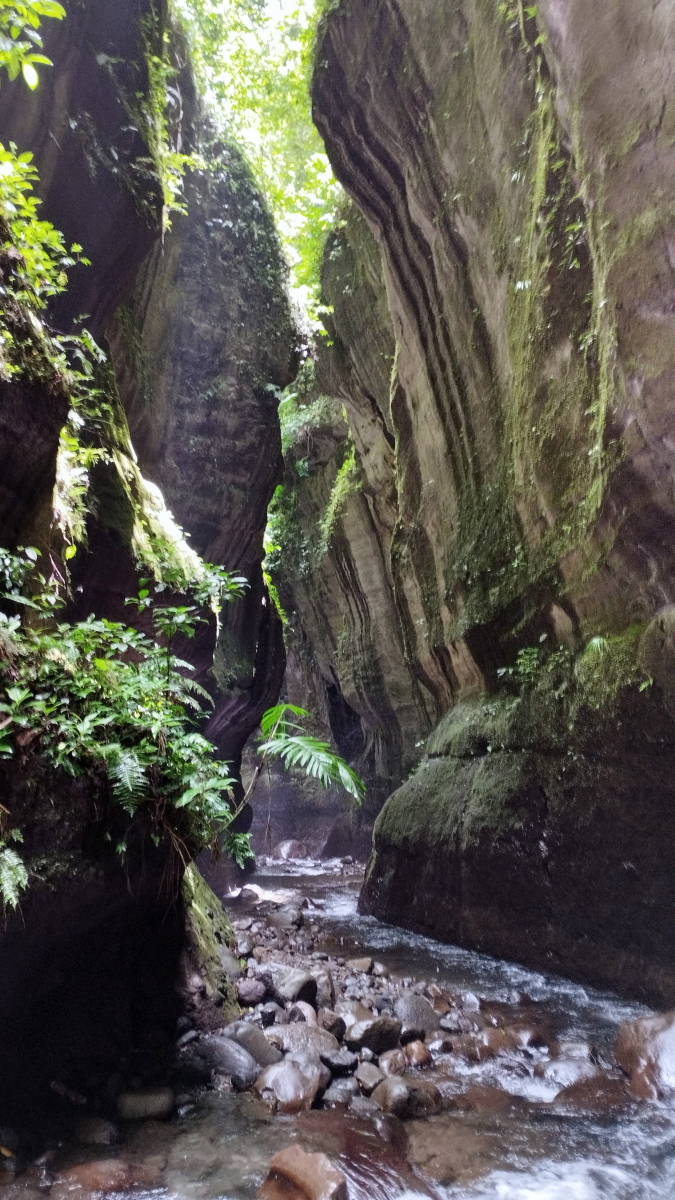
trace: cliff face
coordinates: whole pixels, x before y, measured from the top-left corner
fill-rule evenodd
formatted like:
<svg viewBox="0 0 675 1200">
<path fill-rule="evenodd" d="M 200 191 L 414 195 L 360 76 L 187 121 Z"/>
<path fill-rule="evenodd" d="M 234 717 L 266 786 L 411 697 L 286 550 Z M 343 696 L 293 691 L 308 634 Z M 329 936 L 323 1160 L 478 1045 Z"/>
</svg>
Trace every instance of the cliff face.
<svg viewBox="0 0 675 1200">
<path fill-rule="evenodd" d="M 276 699 L 285 662 L 279 624 L 265 593 L 260 566 L 267 503 L 280 471 L 279 430 L 273 391 L 291 377 L 294 342 L 279 247 L 268 212 L 236 150 L 200 144 L 209 165 L 187 176 L 187 215 L 174 214 L 171 230 L 162 231 L 162 164 L 152 124 L 158 102 L 147 60 L 162 49 L 167 17 L 164 7 L 149 1 L 86 0 L 56 29 L 46 28 L 46 50 L 54 62 L 34 96 L 21 84 L 3 85 L 0 100 L 0 139 L 34 151 L 44 203 L 40 214 L 81 245 L 92 265 L 75 268 L 71 288 L 56 298 L 42 325 L 17 306 L 3 310 L 3 319 L 22 340 L 24 365 L 0 381 L 0 545 L 35 545 L 70 584 L 67 620 L 95 616 L 128 622 L 134 614 L 124 603 L 160 551 L 190 557 L 165 501 L 206 559 L 251 579 L 246 598 L 227 612 L 218 646 L 213 619 L 200 627 L 200 638 L 175 648 L 192 661 L 215 701 L 209 733 L 234 765 L 262 710 Z M 206 961 L 203 987 L 193 996 L 205 932 L 185 918 L 176 853 L 140 817 L 132 821 L 113 805 L 102 773 L 76 779 L 47 763 L 31 736 L 1 765 L 3 805 L 23 835 L 22 856 L 30 875 L 19 913 L 7 913 L 0 936 L 2 1056 L 6 1066 L 0 1096 L 2 1119 L 55 1130 L 68 1127 L 69 1103 L 50 1082 L 99 1100 L 125 1056 L 140 1048 L 138 1079 L 164 1079 L 175 1039 L 175 1018 L 186 1000 L 197 1009 L 232 1001 L 231 989 L 217 963 Z M 60 437 L 72 402 L 68 382 L 56 364 L 48 327 L 67 333 L 81 315 L 107 355 L 91 382 L 101 398 L 90 437 L 106 454 L 76 477 L 78 534 L 76 556 L 64 555 L 64 509 L 73 504 L 69 461 Z M 170 29 L 185 151 L 197 148 L 199 109 L 179 36 Z M 3 252 L 0 268 L 6 280 L 16 264 Z M 180 998 L 177 990 L 184 975 L 193 991 Z M 113 847 L 127 839 L 125 860 Z M 216 1007 L 202 1021 L 220 1019 Z"/>
<path fill-rule="evenodd" d="M 675 735 L 664 688 L 671 662 L 669 612 L 675 586 L 672 556 L 672 262 L 673 93 L 668 74 L 675 32 L 671 13 L 647 4 L 615 0 L 598 14 L 584 5 L 544 0 L 535 13 L 517 3 L 344 0 L 324 21 L 313 85 L 314 114 L 336 172 L 356 207 L 327 248 L 323 293 L 334 307 L 324 389 L 343 401 L 356 451 L 352 493 L 344 500 L 316 580 L 293 585 L 301 622 L 324 679 L 334 681 L 366 729 L 380 730 L 382 776 L 403 772 L 432 724 L 469 712 L 476 734 L 469 750 L 436 735 L 418 775 L 390 799 L 378 824 L 363 904 L 370 912 L 492 951 L 673 998 L 675 971 L 668 930 L 659 925 L 672 903 L 671 884 L 652 837 L 672 808 Z M 347 433 L 336 428 L 334 459 L 314 464 L 296 488 L 298 510 L 314 522 L 327 512 Z M 625 964 L 596 951 L 620 910 L 626 944 Z M 523 933 L 523 877 L 544 888 L 534 927 Z M 572 861 L 584 875 L 574 919 L 565 901 Z M 471 807 L 469 840 L 456 831 Z M 645 911 L 660 929 L 645 937 Z M 541 841 L 560 853 L 555 870 Z M 507 715 L 518 702 L 518 733 Z M 553 736 L 557 767 L 545 758 Z"/>
</svg>

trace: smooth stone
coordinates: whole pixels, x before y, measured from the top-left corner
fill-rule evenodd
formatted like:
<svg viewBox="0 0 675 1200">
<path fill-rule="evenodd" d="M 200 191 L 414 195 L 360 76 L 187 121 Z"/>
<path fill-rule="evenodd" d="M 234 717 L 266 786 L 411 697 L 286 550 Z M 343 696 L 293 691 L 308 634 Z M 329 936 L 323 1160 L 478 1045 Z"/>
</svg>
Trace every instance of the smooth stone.
<svg viewBox="0 0 675 1200">
<path fill-rule="evenodd" d="M 353 1075 L 341 1078 L 335 1079 L 323 1095 L 322 1101 L 325 1107 L 332 1107 L 347 1108 L 354 1096 L 360 1094 L 359 1086 Z"/>
<path fill-rule="evenodd" d="M 285 1061 L 295 1063 L 311 1082 L 317 1081 L 317 1090 L 322 1091 L 329 1086 L 332 1081 L 331 1072 L 318 1056 L 306 1051 L 298 1051 L 287 1054 Z"/>
<path fill-rule="evenodd" d="M 346 1000 L 337 1002 L 335 1006 L 335 1012 L 343 1019 L 347 1029 L 356 1022 L 371 1019 L 373 1015 L 371 1011 L 364 1006 L 360 1001 L 352 1000 Z"/>
<path fill-rule="evenodd" d="M 416 1025 L 404 1024 L 401 1029 L 399 1042 L 404 1046 L 411 1042 L 420 1041 L 425 1041 L 426 1033 L 423 1027 Z"/>
<path fill-rule="evenodd" d="M 321 1061 L 326 1065 L 333 1075 L 338 1076 L 345 1075 L 355 1070 L 358 1064 L 358 1060 L 357 1055 L 346 1049 L 339 1049 L 335 1051 L 325 1052 L 321 1054 Z"/>
<path fill-rule="evenodd" d="M 80 1119 L 75 1126 L 74 1135 L 76 1141 L 84 1145 L 115 1145 L 119 1140 L 119 1130 L 112 1122 L 102 1117 L 91 1116 Z"/>
<path fill-rule="evenodd" d="M 374 1089 L 386 1078 L 381 1070 L 373 1064 L 368 1062 L 362 1062 L 355 1072 L 354 1077 L 358 1082 L 365 1095 L 370 1096 Z"/>
<path fill-rule="evenodd" d="M 410 1094 L 407 1085 L 399 1077 L 394 1076 L 384 1079 L 372 1093 L 372 1100 L 384 1112 L 399 1115 L 405 1112 L 407 1108 Z"/>
<path fill-rule="evenodd" d="M 581 1112 L 596 1116 L 610 1115 L 622 1112 L 636 1099 L 632 1093 L 627 1079 L 615 1077 L 602 1076 L 597 1078 L 582 1080 L 562 1089 L 555 1098 L 554 1107 L 565 1111 Z"/>
<path fill-rule="evenodd" d="M 425 1033 L 432 1033 L 440 1028 L 440 1018 L 426 998 L 410 990 L 404 990 L 397 998 L 394 1005 L 394 1013 L 399 1019 L 404 1027 L 409 1026 L 420 1029 Z"/>
<path fill-rule="evenodd" d="M 376 961 L 373 963 L 372 974 L 375 977 L 385 979 L 389 978 L 389 969 L 382 963 Z"/>
<path fill-rule="evenodd" d="M 290 931 L 299 928 L 303 923 L 304 918 L 299 910 L 279 910 L 268 914 L 267 919 L 267 925 L 274 929 Z"/>
<path fill-rule="evenodd" d="M 345 1020 L 341 1016 L 327 1008 L 320 1008 L 317 1014 L 317 1021 L 319 1026 L 325 1029 L 329 1032 L 340 1042 L 343 1038 L 346 1028 Z"/>
<path fill-rule="evenodd" d="M 271 1161 L 269 1173 L 259 1192 L 260 1200 L 348 1200 L 347 1185 L 344 1174 L 322 1153 L 308 1153 L 298 1146 L 294 1145 L 274 1155 Z"/>
<path fill-rule="evenodd" d="M 253 953 L 254 945 L 250 938 L 244 937 L 238 940 L 236 946 L 236 952 L 239 957 L 248 958 Z"/>
<path fill-rule="evenodd" d="M 311 1005 L 303 1001 L 296 1001 L 288 1011 L 289 1022 L 303 1021 L 311 1025 L 317 1025 L 317 1014 Z"/>
<path fill-rule="evenodd" d="M 221 1036 L 233 1039 L 249 1053 L 261 1067 L 273 1065 L 281 1060 L 282 1054 L 278 1048 L 272 1045 L 258 1026 L 248 1022 L 237 1021 L 224 1028 L 221 1032 Z"/>
<path fill-rule="evenodd" d="M 490 1114 L 507 1110 L 514 1102 L 514 1097 L 502 1089 L 494 1086 L 477 1084 L 460 1095 L 452 1097 L 450 1101 L 450 1106 L 461 1111 L 471 1111 L 481 1114 Z"/>
<path fill-rule="evenodd" d="M 126 1091 L 120 1093 L 117 1099 L 117 1112 L 119 1117 L 124 1120 L 141 1120 L 166 1117 L 172 1112 L 174 1105 L 174 1093 L 170 1088 L 161 1087 L 134 1092 Z"/>
<path fill-rule="evenodd" d="M 267 991 L 265 984 L 260 979 L 252 978 L 246 978 L 239 981 L 237 987 L 237 997 L 240 1004 L 245 1007 L 253 1007 L 264 1001 Z"/>
<path fill-rule="evenodd" d="M 352 1097 L 349 1107 L 349 1112 L 355 1116 L 368 1119 L 372 1119 L 381 1114 L 382 1110 L 372 1099 L 362 1095 Z"/>
<path fill-rule="evenodd" d="M 409 1064 L 414 1067 L 426 1067 L 431 1065 L 432 1061 L 432 1056 L 428 1048 L 423 1041 L 418 1040 L 405 1044 L 404 1053 Z"/>
<path fill-rule="evenodd" d="M 316 1026 L 310 1026 L 305 1023 L 297 1023 L 284 1026 L 275 1025 L 265 1030 L 264 1035 L 274 1045 L 286 1052 L 307 1051 L 319 1057 L 324 1053 L 339 1050 L 339 1042 L 327 1031 Z"/>
<path fill-rule="evenodd" d="M 317 989 L 317 982 L 309 973 L 302 969 L 278 964 L 267 963 L 264 968 L 271 975 L 275 992 L 278 998 L 285 1003 L 291 1003 L 301 1000 L 313 1005 L 316 1001 Z"/>
<path fill-rule="evenodd" d="M 408 1069 L 408 1061 L 403 1050 L 396 1048 L 379 1055 L 378 1064 L 380 1069 L 386 1077 L 401 1075 Z"/>
<path fill-rule="evenodd" d="M 364 1047 L 369 1049 L 375 1054 L 394 1048 L 398 1042 L 401 1030 L 401 1023 L 398 1019 L 385 1015 L 381 1015 L 367 1020 L 358 1021 L 348 1028 L 345 1035 L 345 1041 L 349 1049 L 358 1050 Z"/>
<path fill-rule="evenodd" d="M 306 844 L 296 839 L 289 839 L 281 842 L 276 845 L 272 852 L 272 857 L 283 860 L 304 858 L 308 858 L 308 848 Z"/>
<path fill-rule="evenodd" d="M 320 1080 L 318 1072 L 306 1073 L 299 1064 L 292 1061 L 284 1061 L 266 1068 L 255 1081 L 255 1090 L 273 1109 L 282 1113 L 290 1114 L 310 1109 L 320 1088 Z"/>
<path fill-rule="evenodd" d="M 257 1061 L 245 1048 L 232 1038 L 220 1036 L 210 1036 L 203 1039 L 200 1048 L 200 1052 L 205 1053 L 212 1068 L 222 1074 L 229 1075 L 236 1090 L 244 1090 L 250 1087 L 255 1081 L 260 1071 L 260 1065 Z"/>
<path fill-rule="evenodd" d="M 321 1008 L 332 1009 L 335 1003 L 335 990 L 334 981 L 331 972 L 323 966 L 319 968 L 312 968 L 311 973 L 317 983 L 316 1004 L 317 1008 Z"/>
<path fill-rule="evenodd" d="M 443 1104 L 441 1092 L 435 1084 L 428 1080 L 421 1080 L 417 1077 L 405 1076 L 405 1082 L 409 1091 L 409 1099 L 407 1109 L 407 1115 L 415 1118 L 419 1118 L 434 1115 L 441 1111 Z"/>
<path fill-rule="evenodd" d="M 371 973 L 373 966 L 373 960 L 369 957 L 360 957 L 346 960 L 346 968 L 351 971 L 361 973 Z"/>
<path fill-rule="evenodd" d="M 558 1058 L 546 1063 L 538 1063 L 535 1067 L 534 1072 L 535 1076 L 555 1085 L 562 1089 L 582 1081 L 599 1077 L 602 1073 L 600 1068 L 589 1062 L 579 1059 L 566 1059 Z"/>
</svg>

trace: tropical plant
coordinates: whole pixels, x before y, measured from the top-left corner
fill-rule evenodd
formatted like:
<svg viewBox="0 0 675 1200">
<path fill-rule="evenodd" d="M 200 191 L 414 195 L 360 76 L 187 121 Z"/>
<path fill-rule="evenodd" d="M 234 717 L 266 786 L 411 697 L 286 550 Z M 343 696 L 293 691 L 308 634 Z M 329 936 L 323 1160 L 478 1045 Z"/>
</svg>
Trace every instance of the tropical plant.
<svg viewBox="0 0 675 1200">
<path fill-rule="evenodd" d="M 38 31 L 42 17 L 61 20 L 66 15 L 63 6 L 53 0 L 0 0 L 0 67 L 6 69 L 10 80 L 15 80 L 20 73 L 31 90 L 37 87 L 39 80 L 36 64 L 51 65 L 51 60 L 42 53 L 42 40 Z"/>
<path fill-rule="evenodd" d="M 310 719 L 310 714 L 302 708 L 286 703 L 271 708 L 265 712 L 261 721 L 262 744 L 257 749 L 261 758 L 246 793 L 246 800 L 250 799 L 264 766 L 269 759 L 279 759 L 286 769 L 299 768 L 310 777 L 316 779 L 325 789 L 335 785 L 342 787 L 357 804 L 361 804 L 365 794 L 365 785 L 354 770 L 324 742 L 308 734 L 295 718 Z"/>
</svg>

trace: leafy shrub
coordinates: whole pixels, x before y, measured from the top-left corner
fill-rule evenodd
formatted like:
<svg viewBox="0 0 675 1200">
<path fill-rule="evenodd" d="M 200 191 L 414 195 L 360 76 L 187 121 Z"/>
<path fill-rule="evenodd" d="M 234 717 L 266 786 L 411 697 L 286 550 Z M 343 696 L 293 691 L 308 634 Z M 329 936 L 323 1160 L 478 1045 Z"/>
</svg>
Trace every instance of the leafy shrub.
<svg viewBox="0 0 675 1200">
<path fill-rule="evenodd" d="M 0 0 L 0 66 L 6 69 L 10 80 L 16 79 L 20 72 L 30 88 L 35 90 L 39 81 L 36 64 L 52 65 L 50 61 L 42 52 L 42 41 L 38 32 L 41 17 L 60 19 L 66 16 L 64 8 L 54 0 Z"/>
</svg>

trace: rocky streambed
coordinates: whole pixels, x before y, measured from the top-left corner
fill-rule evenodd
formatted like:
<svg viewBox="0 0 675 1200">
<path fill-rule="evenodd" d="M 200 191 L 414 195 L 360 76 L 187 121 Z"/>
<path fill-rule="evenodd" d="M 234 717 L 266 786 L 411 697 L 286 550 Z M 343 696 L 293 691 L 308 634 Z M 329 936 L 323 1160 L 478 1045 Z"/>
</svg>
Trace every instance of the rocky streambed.
<svg viewBox="0 0 675 1200">
<path fill-rule="evenodd" d="M 105 1109 L 75 1113 L 69 1130 L 36 1155 L 19 1146 L 16 1130 L 0 1130 L 0 1200 L 37 1200 L 37 1194 L 82 1200 L 105 1194 L 176 1196 L 207 1200 L 395 1200 L 406 1195 L 484 1200 L 643 1200 L 675 1194 L 675 1020 L 570 983 L 410 934 L 356 914 L 362 871 L 353 862 L 265 861 L 246 887 L 226 898 L 236 940 L 221 952 L 234 978 L 243 1015 L 235 1021 L 220 1020 L 199 999 L 205 983 L 197 974 L 192 981 L 195 1002 L 179 1022 L 172 1073 L 154 1085 L 130 1077 Z"/>
</svg>

